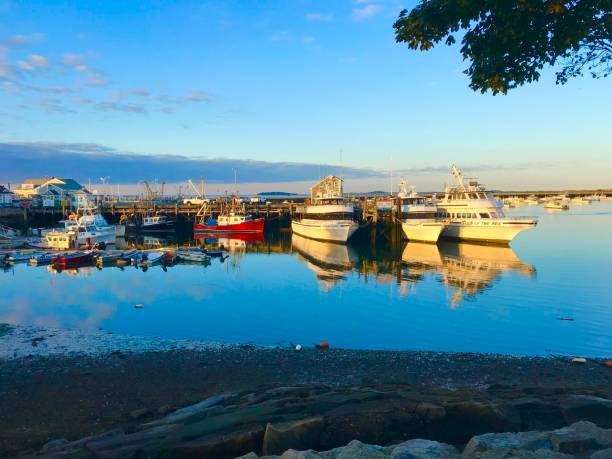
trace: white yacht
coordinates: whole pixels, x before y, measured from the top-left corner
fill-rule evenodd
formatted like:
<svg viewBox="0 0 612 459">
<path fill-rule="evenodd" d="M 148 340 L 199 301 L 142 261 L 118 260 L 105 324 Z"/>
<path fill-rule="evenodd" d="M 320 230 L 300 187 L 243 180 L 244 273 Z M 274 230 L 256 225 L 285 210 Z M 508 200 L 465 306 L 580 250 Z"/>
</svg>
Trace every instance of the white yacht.
<svg viewBox="0 0 612 459">
<path fill-rule="evenodd" d="M 354 219 L 354 207 L 352 203 L 346 202 L 343 196 L 342 179 L 335 176 L 328 176 L 311 188 L 311 204 L 304 207 L 303 212 L 292 220 L 291 228 L 294 233 L 310 238 L 320 240 L 344 243 L 353 235 L 358 228 L 358 224 Z"/>
<path fill-rule="evenodd" d="M 418 195 L 413 185 L 410 192 L 407 191 L 407 183 L 403 177 L 400 182 L 400 188 L 397 196 L 400 201 L 400 219 L 403 233 L 408 240 L 425 242 L 436 243 L 442 230 L 444 225 L 441 221 L 436 220 L 437 206 L 435 202 L 429 201 L 424 197 Z"/>
<path fill-rule="evenodd" d="M 489 242 L 507 244 L 519 233 L 524 230 L 535 227 L 538 219 L 531 217 L 506 217 L 502 209 L 503 204 L 496 200 L 490 191 L 486 190 L 484 186 L 475 179 L 464 178 L 462 173 L 456 166 L 452 166 L 452 173 L 455 179 L 456 183 L 445 188 L 445 194 L 443 200 L 437 203 L 439 217 L 448 220 L 440 236 L 444 237 L 465 240 Z"/>
</svg>

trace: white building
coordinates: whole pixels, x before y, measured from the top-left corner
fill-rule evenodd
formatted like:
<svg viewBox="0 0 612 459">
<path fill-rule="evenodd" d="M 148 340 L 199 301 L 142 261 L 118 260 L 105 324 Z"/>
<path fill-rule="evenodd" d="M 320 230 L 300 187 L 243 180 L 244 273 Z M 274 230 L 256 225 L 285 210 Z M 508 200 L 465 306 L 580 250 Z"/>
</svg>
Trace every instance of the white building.
<svg viewBox="0 0 612 459">
<path fill-rule="evenodd" d="M 13 192 L 7 188 L 1 185 L 0 186 L 0 207 L 12 207 L 15 196 Z"/>
</svg>

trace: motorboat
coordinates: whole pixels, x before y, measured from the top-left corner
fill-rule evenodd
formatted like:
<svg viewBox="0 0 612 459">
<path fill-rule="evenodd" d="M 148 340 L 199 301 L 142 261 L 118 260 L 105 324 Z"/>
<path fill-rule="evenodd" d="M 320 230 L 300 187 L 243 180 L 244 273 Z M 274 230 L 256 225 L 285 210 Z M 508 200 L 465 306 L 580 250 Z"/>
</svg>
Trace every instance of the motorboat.
<svg viewBox="0 0 612 459">
<path fill-rule="evenodd" d="M 205 262 L 210 261 L 211 257 L 205 251 L 198 249 L 191 249 L 187 250 L 178 250 L 177 253 L 179 260 L 183 261 L 197 262 L 201 263 Z"/>
<path fill-rule="evenodd" d="M 344 243 L 355 233 L 359 226 L 354 215 L 354 206 L 343 197 L 343 182 L 341 178 L 329 175 L 311 188 L 310 204 L 305 206 L 293 219 L 291 223 L 292 231 L 299 235 L 313 239 L 325 241 Z"/>
<path fill-rule="evenodd" d="M 399 218 L 401 223 L 402 231 L 408 240 L 436 243 L 444 226 L 443 222 L 436 219 L 437 213 L 437 206 L 435 202 L 429 200 L 422 196 L 418 195 L 414 186 L 412 187 L 410 192 L 407 191 L 407 182 L 403 177 L 400 182 L 400 189 L 397 196 L 400 207 Z"/>
<path fill-rule="evenodd" d="M 160 263 L 164 255 L 164 252 L 150 251 L 143 251 L 136 254 L 134 259 L 137 266 L 145 267 L 149 267 L 154 265 Z"/>
<path fill-rule="evenodd" d="M 46 252 L 39 255 L 30 256 L 32 257 L 29 260 L 29 264 L 33 266 L 42 266 L 51 264 L 58 255 L 55 253 L 50 253 Z"/>
<path fill-rule="evenodd" d="M 133 249 L 125 251 L 120 250 L 104 251 L 97 252 L 94 256 L 95 261 L 98 265 L 103 264 L 109 264 L 116 263 L 120 259 L 130 259 L 136 255 L 137 250 Z"/>
<path fill-rule="evenodd" d="M 437 203 L 439 218 L 445 219 L 446 223 L 441 233 L 441 237 L 463 240 L 488 242 L 502 244 L 507 244 L 518 234 L 527 229 L 534 228 L 537 224 L 537 217 L 506 217 L 503 211 L 503 204 L 495 199 L 492 193 L 485 188 L 477 179 L 465 178 L 458 167 L 452 166 L 451 171 L 456 183 L 445 187 L 444 198 Z"/>
<path fill-rule="evenodd" d="M 544 209 L 555 210 L 569 210 L 570 206 L 570 199 L 566 197 L 554 197 L 548 199 L 544 204 Z"/>
</svg>

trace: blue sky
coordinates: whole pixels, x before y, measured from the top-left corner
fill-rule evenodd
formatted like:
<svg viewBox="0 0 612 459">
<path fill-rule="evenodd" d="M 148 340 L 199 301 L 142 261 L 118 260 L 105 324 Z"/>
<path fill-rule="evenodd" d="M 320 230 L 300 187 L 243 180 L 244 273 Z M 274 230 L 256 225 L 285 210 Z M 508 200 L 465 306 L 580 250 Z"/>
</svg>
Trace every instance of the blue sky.
<svg viewBox="0 0 612 459">
<path fill-rule="evenodd" d="M 338 164 L 341 150 L 345 165 L 363 169 L 417 171 L 429 168 L 440 169 L 455 163 L 484 177 L 494 187 L 612 186 L 605 172 L 612 169 L 610 133 L 612 97 L 611 80 L 574 79 L 564 86 L 555 85 L 553 71 L 546 71 L 541 81 L 499 97 L 471 92 L 457 46 L 436 48 L 428 53 L 415 52 L 395 43 L 392 25 L 400 10 L 414 6 L 416 1 L 359 0 L 333 1 L 129 1 L 0 1 L 0 143 L 91 144 L 117 152 L 298 163 Z M 445 175 L 417 173 L 412 182 L 425 187 L 440 187 Z M 386 184 L 388 180 L 373 176 L 371 186 Z"/>
</svg>

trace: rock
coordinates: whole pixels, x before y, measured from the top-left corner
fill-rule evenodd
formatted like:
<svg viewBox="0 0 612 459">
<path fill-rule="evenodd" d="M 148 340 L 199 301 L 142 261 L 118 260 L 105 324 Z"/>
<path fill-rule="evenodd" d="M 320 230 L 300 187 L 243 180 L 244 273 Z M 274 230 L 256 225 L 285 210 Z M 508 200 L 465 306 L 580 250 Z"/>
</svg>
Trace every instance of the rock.
<svg viewBox="0 0 612 459">
<path fill-rule="evenodd" d="M 517 409 L 507 404 L 494 404 L 471 401 L 450 403 L 445 406 L 446 416 L 437 422 L 432 423 L 428 431 L 428 437 L 452 444 L 465 444 L 474 436 L 492 432 L 513 432 L 520 431 L 522 423 Z"/>
<path fill-rule="evenodd" d="M 141 428 L 147 428 L 163 424 L 182 423 L 193 417 L 195 417 L 206 411 L 207 409 L 222 403 L 238 399 L 237 394 L 220 394 L 208 398 L 198 403 L 176 410 L 165 417 L 157 421 L 142 425 Z"/>
<path fill-rule="evenodd" d="M 263 454 L 281 454 L 285 451 L 291 448 L 299 450 L 311 449 L 315 449 L 319 447 L 321 434 L 324 428 L 324 420 L 321 416 L 275 425 L 267 423 L 263 441 Z"/>
<path fill-rule="evenodd" d="M 518 411 L 522 422 L 521 431 L 543 430 L 550 430 L 562 427 L 566 425 L 560 407 L 556 404 L 547 403 L 537 398 L 521 398 L 513 401 L 512 404 Z"/>
<path fill-rule="evenodd" d="M 596 452 L 590 456 L 590 459 L 612 459 L 612 447 Z"/>
<path fill-rule="evenodd" d="M 480 455 L 486 451 L 496 449 L 521 449 L 534 451 L 541 448 L 546 448 L 550 449 L 550 440 L 549 438 L 550 432 L 541 432 L 533 431 L 531 432 L 505 433 L 492 433 L 480 435 L 473 437 L 465 447 L 462 454 L 463 456 L 472 457 Z"/>
<path fill-rule="evenodd" d="M 480 459 L 576 459 L 572 456 L 544 449 L 539 449 L 535 451 L 523 450 L 514 450 L 507 448 L 501 448 L 497 449 L 489 450 L 477 457 Z"/>
<path fill-rule="evenodd" d="M 568 427 L 579 432 L 587 433 L 594 437 L 596 441 L 599 448 L 605 448 L 612 447 L 612 429 L 604 429 L 600 428 L 593 423 L 588 421 L 580 421 Z"/>
<path fill-rule="evenodd" d="M 571 395 L 562 400 L 561 405 L 562 413 L 568 425 L 581 420 L 590 421 L 603 428 L 612 428 L 612 400 L 598 397 L 582 395 Z"/>
<path fill-rule="evenodd" d="M 142 409 L 137 409 L 130 412 L 130 416 L 131 418 L 136 420 L 151 416 L 153 414 L 152 411 L 146 408 L 140 408 Z"/>
<path fill-rule="evenodd" d="M 392 449 L 391 455 L 391 459 L 430 459 L 446 457 L 445 458 L 456 456 L 458 455 L 456 448 L 450 445 L 434 441 L 419 439 L 415 439 L 399 444 Z"/>
<path fill-rule="evenodd" d="M 167 454 L 163 457 L 197 458 L 216 458 L 237 457 L 251 451 L 259 450 L 264 434 L 264 428 L 260 425 L 244 426 L 241 430 L 225 434 L 215 435 L 209 438 L 190 441 L 180 444 L 166 450 Z"/>
<path fill-rule="evenodd" d="M 238 459 L 258 459 L 258 456 L 254 452 L 250 452 L 242 456 L 235 458 Z"/>
<path fill-rule="evenodd" d="M 424 421 L 429 422 L 435 421 L 444 418 L 446 415 L 446 411 L 444 407 L 430 403 L 424 402 L 419 403 L 415 409 L 415 411 Z"/>
<path fill-rule="evenodd" d="M 389 459 L 390 455 L 390 449 L 375 445 L 367 445 L 357 440 L 353 440 L 348 445 L 328 451 L 320 453 L 318 454 L 324 459 Z"/>
<path fill-rule="evenodd" d="M 597 442 L 592 434 L 584 431 L 582 432 L 576 430 L 570 427 L 567 427 L 553 431 L 550 436 L 551 443 L 555 451 L 572 454 L 582 454 L 596 448 Z"/>
<path fill-rule="evenodd" d="M 163 415 L 165 415 L 173 411 L 171 406 L 167 405 L 163 405 L 157 409 L 157 413 Z"/>
<path fill-rule="evenodd" d="M 416 402 L 395 398 L 380 398 L 372 400 L 362 401 L 356 400 L 351 403 L 344 404 L 325 413 L 325 430 L 321 438 L 322 448 L 329 449 L 347 443 L 355 439 L 371 444 L 386 444 L 395 440 L 405 440 L 419 437 L 423 429 L 423 421 L 415 412 Z"/>
<path fill-rule="evenodd" d="M 285 452 L 280 456 L 278 456 L 278 459 L 321 459 L 321 456 L 315 452 L 311 450 L 302 451 L 298 451 L 291 449 Z"/>
<path fill-rule="evenodd" d="M 48 442 L 41 448 L 41 451 L 46 452 L 59 448 L 69 443 L 69 441 L 65 439 L 61 438 L 63 439 L 55 439 Z"/>
</svg>

